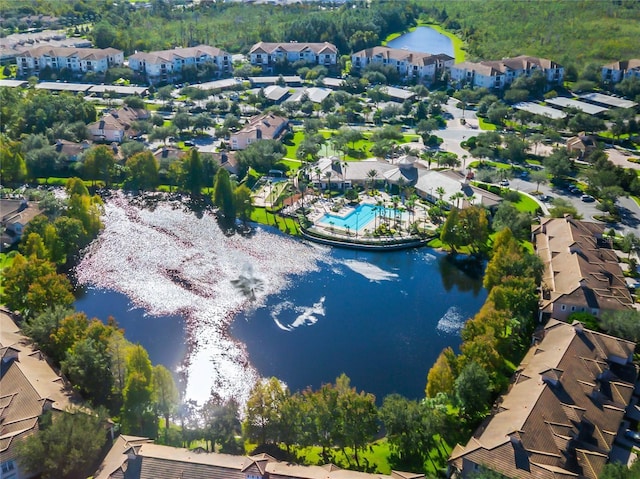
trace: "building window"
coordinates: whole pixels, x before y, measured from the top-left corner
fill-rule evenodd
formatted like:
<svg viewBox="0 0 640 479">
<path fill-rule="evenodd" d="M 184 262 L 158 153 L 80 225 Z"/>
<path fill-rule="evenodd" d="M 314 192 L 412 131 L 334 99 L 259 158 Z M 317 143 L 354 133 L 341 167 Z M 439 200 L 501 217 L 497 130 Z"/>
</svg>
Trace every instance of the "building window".
<svg viewBox="0 0 640 479">
<path fill-rule="evenodd" d="M 571 306 L 571 310 L 573 313 L 576 309 L 576 307 L 575 306 Z"/>
<path fill-rule="evenodd" d="M 562 304 L 564 305 L 561 305 L 561 311 L 565 311 L 566 309 L 566 305 Z"/>
<path fill-rule="evenodd" d="M 9 461 L 2 463 L 1 468 L 3 474 L 7 474 L 15 469 L 14 461 L 13 460 L 9 460 Z"/>
</svg>

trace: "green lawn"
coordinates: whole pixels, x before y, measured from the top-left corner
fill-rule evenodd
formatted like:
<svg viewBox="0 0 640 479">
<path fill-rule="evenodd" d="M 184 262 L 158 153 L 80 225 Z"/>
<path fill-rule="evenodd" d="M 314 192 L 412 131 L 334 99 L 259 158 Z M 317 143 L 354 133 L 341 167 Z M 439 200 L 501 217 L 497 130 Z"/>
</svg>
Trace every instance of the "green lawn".
<svg viewBox="0 0 640 479">
<path fill-rule="evenodd" d="M 298 160 L 288 159 L 286 158 L 281 160 L 277 163 L 285 165 L 288 167 L 288 171 L 290 174 L 294 174 L 302 165 L 302 163 Z"/>
<path fill-rule="evenodd" d="M 609 131 L 604 131 L 599 133 L 598 132 L 598 136 L 609 139 L 622 140 L 627 140 L 630 138 L 630 134 L 628 133 L 623 134 L 616 136 L 612 133 Z"/>
<path fill-rule="evenodd" d="M 484 160 L 484 164 L 491 167 L 498 169 L 511 169 L 512 167 L 511 165 L 504 163 L 496 162 L 489 160 Z M 477 160 L 472 162 L 467 166 L 470 168 L 477 168 L 481 165 L 481 161 Z"/>
<path fill-rule="evenodd" d="M 273 214 L 269 211 L 268 213 L 265 208 L 255 207 L 252 212 L 250 220 L 254 222 L 271 226 L 275 226 L 282 232 L 296 236 L 299 235 L 298 226 L 295 220 L 291 218 L 284 218 Z"/>
<path fill-rule="evenodd" d="M 364 464 L 366 459 L 371 467 L 375 467 L 377 472 L 383 474 L 391 474 L 391 467 L 388 461 L 390 453 L 390 447 L 385 438 L 372 443 L 370 448 L 364 452 L 359 451 L 359 461 L 361 465 Z M 324 462 L 321 456 L 322 450 L 320 447 L 313 447 L 297 448 L 293 449 L 297 456 L 307 464 L 323 464 Z M 339 467 L 350 468 L 344 454 L 340 451 L 334 450 L 333 463 Z M 352 457 L 352 448 L 346 448 L 346 453 Z"/>
<path fill-rule="evenodd" d="M 482 117 L 478 117 L 479 127 L 483 130 L 489 131 L 493 131 L 497 129 L 497 125 L 491 123 L 487 121 L 483 118 Z"/>
<path fill-rule="evenodd" d="M 296 153 L 297 149 L 304 138 L 304 132 L 300 130 L 294 132 L 293 139 L 284 143 L 286 148 L 285 159 L 296 159 Z"/>
<path fill-rule="evenodd" d="M 332 145 L 330 139 L 333 134 L 336 130 L 326 130 L 320 130 L 320 134 L 328 141 L 322 147 L 320 154 L 327 156 L 337 156 L 341 158 L 344 156 L 344 161 L 358 161 L 372 156 L 370 150 L 374 143 L 369 140 L 371 133 L 370 131 L 363 133 L 364 138 L 356 142 L 347 145 L 351 152 L 344 155 L 340 152 L 335 150 Z M 296 159 L 296 149 L 304 139 L 304 131 L 298 130 L 293 133 L 293 139 L 285 143 L 286 150 L 285 159 Z M 418 141 L 419 135 L 405 134 L 398 143 L 403 144 Z M 351 153 L 356 153 L 355 156 Z"/>
<path fill-rule="evenodd" d="M 538 203 L 533 199 L 521 193 L 517 193 L 519 194 L 519 200 L 513 204 L 519 211 L 532 213 L 534 214 L 540 207 Z"/>
</svg>

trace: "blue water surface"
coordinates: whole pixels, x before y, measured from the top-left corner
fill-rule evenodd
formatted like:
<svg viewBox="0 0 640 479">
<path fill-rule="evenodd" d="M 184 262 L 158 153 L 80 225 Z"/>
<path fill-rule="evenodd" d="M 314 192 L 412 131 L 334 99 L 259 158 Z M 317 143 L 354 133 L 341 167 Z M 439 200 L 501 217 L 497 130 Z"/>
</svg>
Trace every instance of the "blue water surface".
<svg viewBox="0 0 640 479">
<path fill-rule="evenodd" d="M 479 310 L 487 296 L 480 275 L 466 273 L 464 269 L 448 260 L 446 255 L 427 248 L 379 253 L 326 248 L 326 261 L 320 263 L 318 271 L 301 273 L 294 277 L 287 289 L 266 299 L 264 306 L 240 313 L 230 326 L 230 334 L 245 345 L 251 362 L 261 375 L 281 378 L 294 391 L 334 381 L 344 371 L 358 389 L 374 393 L 380 402 L 384 396 L 395 392 L 414 399 L 423 397 L 427 372 L 443 348 L 450 346 L 457 350 L 460 343 L 459 330 L 463 322 Z M 133 306 L 125 295 L 107 290 L 88 288 L 75 302 L 76 309 L 106 321 L 112 315 L 124 329 L 126 338 L 147 348 L 153 363 L 162 364 L 172 371 L 177 371 L 185 359 L 187 338 L 184 319 L 179 316 L 149 317 L 144 310 Z"/>
<path fill-rule="evenodd" d="M 402 218 L 402 213 L 394 209 L 379 207 L 369 204 L 361 204 L 356 207 L 347 215 L 343 217 L 327 213 L 320 219 L 320 223 L 327 225 L 355 231 L 364 228 L 375 219 L 376 214 L 384 215 L 390 218 L 394 218 L 396 213 Z"/>
<path fill-rule="evenodd" d="M 412 51 L 434 54 L 444 53 L 454 58 L 454 48 L 451 39 L 431 28 L 422 26 L 424 27 L 418 27 L 413 31 L 407 33 L 387 43 L 387 47 L 404 49 Z"/>
<path fill-rule="evenodd" d="M 398 393 L 411 398 L 423 398 L 427 372 L 443 348 L 451 345 L 455 350 L 460 344 L 459 329 L 464 321 L 478 311 L 487 296 L 479 277 L 469 275 L 448 260 L 443 254 L 427 249 L 380 253 L 333 249 L 328 253 L 334 261 L 319 271 L 308 274 L 294 281 L 288 289 L 268 299 L 265 306 L 239 315 L 232 325 L 231 334 L 246 345 L 251 361 L 262 376 L 275 376 L 285 381 L 293 391 L 332 382 L 344 371 L 358 389 L 374 393 L 380 402 L 387 394 Z"/>
</svg>

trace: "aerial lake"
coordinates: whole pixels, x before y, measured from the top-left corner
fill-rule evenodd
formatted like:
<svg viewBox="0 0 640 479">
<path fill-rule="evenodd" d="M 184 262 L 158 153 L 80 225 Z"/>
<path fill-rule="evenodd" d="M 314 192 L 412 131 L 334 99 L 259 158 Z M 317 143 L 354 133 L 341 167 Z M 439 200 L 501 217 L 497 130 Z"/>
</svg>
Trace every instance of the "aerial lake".
<svg viewBox="0 0 640 479">
<path fill-rule="evenodd" d="M 148 209 L 118 194 L 106 202 L 105 230 L 86 253 L 75 273 L 83 290 L 75 307 L 103 320 L 112 315 L 125 330 L 125 337 L 146 347 L 153 362 L 163 364 L 181 377 L 186 396 L 202 403 L 213 389 L 224 397 L 246 398 L 252 384 L 258 377 L 277 376 L 293 390 L 319 386 L 346 372 L 355 387 L 375 394 L 380 399 L 394 391 L 412 398 L 423 397 L 427 371 L 444 346 L 458 347 L 460 326 L 481 307 L 486 297 L 479 275 L 465 272 L 443 254 L 426 248 L 384 253 L 361 252 L 310 245 L 259 226 L 252 237 L 225 236 L 209 213 L 197 216 L 179 204 L 160 204 Z"/>
<path fill-rule="evenodd" d="M 388 42 L 387 46 L 391 48 L 396 48 L 419 52 L 434 54 L 444 53 L 454 58 L 454 49 L 453 44 L 450 38 L 443 34 L 438 32 L 432 28 L 421 26 Z"/>
</svg>

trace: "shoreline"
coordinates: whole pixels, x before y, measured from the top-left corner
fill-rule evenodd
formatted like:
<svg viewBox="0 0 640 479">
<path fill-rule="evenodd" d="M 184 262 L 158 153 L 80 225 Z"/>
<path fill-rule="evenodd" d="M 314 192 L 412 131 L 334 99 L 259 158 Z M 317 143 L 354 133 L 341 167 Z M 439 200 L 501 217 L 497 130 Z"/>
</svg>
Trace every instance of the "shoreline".
<svg viewBox="0 0 640 479">
<path fill-rule="evenodd" d="M 381 43 L 382 46 L 387 46 L 388 42 L 396 39 L 406 34 L 414 31 L 420 27 L 425 27 L 430 28 L 439 33 L 449 38 L 452 43 L 455 62 L 458 63 L 464 62 L 466 58 L 465 42 L 452 32 L 445 29 L 440 25 L 435 23 L 419 22 L 414 27 L 410 27 L 407 31 L 393 33 L 387 36 Z"/>
</svg>

